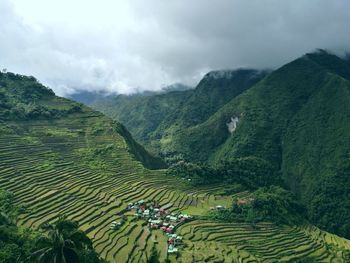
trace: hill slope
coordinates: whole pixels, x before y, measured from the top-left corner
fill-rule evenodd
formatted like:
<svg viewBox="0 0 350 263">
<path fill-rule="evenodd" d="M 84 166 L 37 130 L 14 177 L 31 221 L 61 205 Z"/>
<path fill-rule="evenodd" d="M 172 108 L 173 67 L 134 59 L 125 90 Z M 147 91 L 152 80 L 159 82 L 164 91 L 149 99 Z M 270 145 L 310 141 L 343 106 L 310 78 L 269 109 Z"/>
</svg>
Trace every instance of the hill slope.
<svg viewBox="0 0 350 263">
<path fill-rule="evenodd" d="M 212 116 L 205 122 L 180 133 L 175 143 L 176 151 L 183 153 L 188 159 L 195 161 L 202 161 L 209 160 L 213 163 L 237 157 L 256 156 L 270 161 L 281 174 L 287 183 L 300 197 L 304 203 L 308 205 L 310 218 L 322 227 L 348 237 L 350 236 L 350 205 L 349 201 L 350 139 L 350 67 L 341 59 L 324 51 L 306 55 L 282 67 L 274 72 L 243 94 L 235 98 Z M 233 116 L 238 118 L 237 129 L 231 134 L 228 130 L 226 125 Z M 338 181 L 344 183 L 337 186 Z"/>
<path fill-rule="evenodd" d="M 238 70 L 215 71 L 207 73 L 194 90 L 175 91 L 157 95 L 149 96 L 136 95 L 130 96 L 126 96 L 120 95 L 114 98 L 108 98 L 96 100 L 91 106 L 120 121 L 128 128 L 135 138 L 153 152 L 161 155 L 166 158 L 173 158 L 171 141 L 178 131 L 193 126 L 206 120 L 222 106 L 234 97 L 246 90 L 265 76 L 268 72 L 245 69 L 240 69 Z"/>
<path fill-rule="evenodd" d="M 60 97 L 56 97 L 53 91 L 41 85 L 32 77 L 28 77 L 9 73 L 5 74 L 1 73 L 0 78 L 0 120 L 16 120 L 20 121 L 41 120 L 65 118 L 70 118 L 93 115 L 96 117 L 101 117 L 101 122 L 105 121 L 110 123 L 103 115 L 88 108 L 80 104 Z M 160 160 L 150 155 L 142 146 L 135 142 L 127 130 L 119 123 L 111 124 L 117 133 L 118 132 L 128 146 L 128 150 L 138 160 L 142 162 L 147 168 L 159 168 L 164 167 L 164 163 Z"/>
<path fill-rule="evenodd" d="M 164 119 L 178 109 L 189 95 L 194 91 L 190 90 L 186 90 L 184 91 L 173 91 L 163 94 L 142 95 L 137 94 L 133 95 L 120 95 L 113 97 L 98 99 L 91 104 L 92 107 L 103 112 L 109 116 L 123 123 L 128 128 L 135 138 L 146 145 L 151 133 L 157 129 L 157 128 Z"/>
</svg>

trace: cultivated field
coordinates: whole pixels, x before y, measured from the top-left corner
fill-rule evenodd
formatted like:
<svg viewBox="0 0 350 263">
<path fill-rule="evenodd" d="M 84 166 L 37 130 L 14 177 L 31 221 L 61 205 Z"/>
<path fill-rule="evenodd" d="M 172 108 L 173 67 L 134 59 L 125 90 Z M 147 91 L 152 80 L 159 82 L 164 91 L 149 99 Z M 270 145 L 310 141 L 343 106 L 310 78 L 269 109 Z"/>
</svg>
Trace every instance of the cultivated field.
<svg viewBox="0 0 350 263">
<path fill-rule="evenodd" d="M 221 186 L 193 189 L 180 179 L 165 176 L 163 171 L 151 171 L 146 169 L 129 154 L 125 140 L 115 130 L 111 121 L 94 112 L 89 112 L 78 116 L 72 115 L 66 118 L 48 121 L 28 121 L 0 124 L 0 187 L 15 193 L 17 203 L 26 205 L 27 211 L 19 216 L 18 224 L 35 227 L 41 224 L 54 221 L 58 215 L 64 214 L 70 219 L 78 221 L 81 227 L 93 241 L 97 251 L 103 257 L 113 262 L 146 262 L 154 245 L 159 250 L 161 263 L 168 257 L 172 262 L 270 262 L 292 261 L 308 256 L 313 257 L 319 262 L 345 262 L 345 258 L 349 256 L 350 242 L 310 226 L 299 227 L 276 226 L 269 223 L 262 223 L 254 227 L 244 224 L 226 224 L 201 220 L 196 220 L 180 226 L 175 232 L 183 237 L 185 246 L 181 248 L 178 255 L 167 256 L 167 236 L 159 230 L 149 230 L 145 222 L 129 215 L 125 224 L 118 230 L 109 229 L 111 222 L 120 219 L 125 212 L 127 204 L 142 199 L 159 201 L 161 206 L 167 206 L 171 212 L 184 211 L 193 215 L 205 214 L 211 206 L 230 204 L 232 198 L 218 195 Z"/>
</svg>

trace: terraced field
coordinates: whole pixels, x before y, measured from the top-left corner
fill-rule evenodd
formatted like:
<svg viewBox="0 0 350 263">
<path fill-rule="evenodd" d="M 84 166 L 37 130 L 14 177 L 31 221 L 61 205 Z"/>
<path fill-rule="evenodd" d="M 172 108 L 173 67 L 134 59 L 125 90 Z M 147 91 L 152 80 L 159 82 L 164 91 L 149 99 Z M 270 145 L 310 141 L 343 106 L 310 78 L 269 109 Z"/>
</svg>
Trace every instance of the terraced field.
<svg viewBox="0 0 350 263">
<path fill-rule="evenodd" d="M 224 262 L 232 262 L 231 258 L 236 258 L 238 262 L 294 262 L 298 259 L 302 259 L 309 258 L 309 263 L 312 259 L 318 262 L 348 262 L 349 250 L 349 241 L 343 239 L 320 230 L 314 227 L 300 227 L 278 226 L 268 223 L 261 223 L 254 226 L 243 224 L 222 224 L 205 221 L 195 221 L 182 226 L 178 229 L 178 233 L 183 236 L 187 246 L 181 255 L 178 259 L 184 262 L 205 262 L 209 261 Z"/>
<path fill-rule="evenodd" d="M 109 229 L 111 222 L 118 219 L 124 214 L 127 204 L 141 199 L 158 200 L 161 206 L 167 206 L 171 212 L 184 211 L 193 214 L 203 214 L 211 205 L 228 205 L 232 198 L 216 195 L 221 186 L 193 189 L 180 179 L 165 176 L 163 171 L 153 171 L 145 169 L 132 155 L 124 138 L 117 132 L 112 121 L 93 111 L 83 113 L 72 114 L 64 119 L 8 122 L 0 124 L 0 187 L 15 193 L 17 203 L 26 204 L 27 210 L 18 217 L 18 224 L 35 227 L 41 224 L 54 221 L 58 215 L 64 214 L 70 219 L 78 221 L 81 227 L 93 241 L 97 251 L 103 257 L 113 262 L 146 262 L 153 247 L 158 249 L 162 263 L 168 257 L 167 253 L 166 236 L 158 230 L 149 230 L 144 221 L 128 216 L 127 222 L 118 230 Z M 226 224 L 197 220 L 180 226 L 176 232 L 184 237 L 185 247 L 181 249 L 179 256 L 168 256 L 172 262 L 229 262 L 290 261 L 307 256 L 315 257 L 319 262 L 345 262 L 350 250 L 350 242 L 312 227 L 297 228 L 279 227 L 267 223 L 259 225 L 255 228 L 242 224 Z"/>
</svg>

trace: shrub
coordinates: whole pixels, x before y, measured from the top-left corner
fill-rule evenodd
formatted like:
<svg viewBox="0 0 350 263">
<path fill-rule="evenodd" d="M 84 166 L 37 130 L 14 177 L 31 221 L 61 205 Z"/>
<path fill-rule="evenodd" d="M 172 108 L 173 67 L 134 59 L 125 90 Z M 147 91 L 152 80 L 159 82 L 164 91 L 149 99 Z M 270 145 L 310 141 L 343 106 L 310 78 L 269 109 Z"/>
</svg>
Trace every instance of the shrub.
<svg viewBox="0 0 350 263">
<path fill-rule="evenodd" d="M 245 222 L 255 224 L 256 222 L 267 221 L 273 222 L 279 224 L 291 224 L 291 225 L 303 223 L 305 216 L 305 209 L 296 199 L 292 193 L 280 187 L 274 186 L 269 187 L 263 187 L 258 189 L 242 202 L 236 199 L 233 203 L 231 208 L 212 212 L 209 214 L 210 218 L 221 221 L 230 222 L 238 221 L 241 222 Z"/>
<path fill-rule="evenodd" d="M 168 169 L 167 174 L 170 175 L 182 177 L 187 179 L 191 179 L 191 183 L 197 185 L 211 184 L 215 183 L 236 184 L 242 185 L 249 189 L 255 189 L 262 186 L 277 185 L 282 184 L 279 175 L 274 170 L 270 163 L 262 159 L 255 157 L 247 157 L 245 158 L 239 158 L 224 162 L 216 166 L 212 166 L 195 164 L 182 161 L 179 162 Z"/>
</svg>

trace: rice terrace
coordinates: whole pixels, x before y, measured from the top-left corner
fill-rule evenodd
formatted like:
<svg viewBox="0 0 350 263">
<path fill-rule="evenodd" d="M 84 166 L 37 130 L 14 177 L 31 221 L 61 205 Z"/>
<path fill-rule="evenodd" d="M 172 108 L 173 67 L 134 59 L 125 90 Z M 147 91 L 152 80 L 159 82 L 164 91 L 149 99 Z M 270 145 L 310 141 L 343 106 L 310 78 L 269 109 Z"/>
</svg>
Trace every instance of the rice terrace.
<svg viewBox="0 0 350 263">
<path fill-rule="evenodd" d="M 17 217 L 17 224 L 29 227 L 36 228 L 45 223 L 53 222 L 60 215 L 64 215 L 69 219 L 78 222 L 80 228 L 90 237 L 97 252 L 104 258 L 112 262 L 147 262 L 154 248 L 159 252 L 160 261 L 181 262 L 270 262 L 277 258 L 281 261 L 288 262 L 307 256 L 315 258 L 320 262 L 344 262 L 350 247 L 349 241 L 308 225 L 297 227 L 279 226 L 266 222 L 259 223 L 254 226 L 242 223 L 220 223 L 206 220 L 205 214 L 211 209 L 230 206 L 233 197 L 222 194 L 223 185 L 200 187 L 190 187 L 183 178 L 166 175 L 164 170 L 149 170 L 136 160 L 130 149 L 131 142 L 127 141 L 125 133 L 121 126 L 99 113 L 83 107 L 77 112 L 69 113 L 63 118 L 51 119 L 6 121 L 1 124 L 0 154 L 1 162 L 0 182 L 2 188 L 14 193 L 16 203 L 25 205 L 25 212 Z M 145 218 L 134 215 L 138 208 L 133 206 L 141 202 L 156 202 L 157 211 L 161 210 L 168 215 L 186 214 L 190 219 L 182 222 L 169 232 L 153 227 L 148 223 L 149 215 Z M 59 108 L 73 108 L 77 105 L 64 99 L 50 96 L 43 103 L 49 102 Z M 175 253 L 169 250 L 169 240 L 174 233 L 182 238 L 182 242 L 176 248 Z M 247 193 L 236 193 L 237 197 L 243 198 Z M 112 227 L 123 220 L 119 227 Z"/>
<path fill-rule="evenodd" d="M 0 0 L 0 263 L 317 263 L 350 263 L 350 1 L 261 0 L 257 1 L 231 0 L 146 0 L 73 0 Z"/>
</svg>

